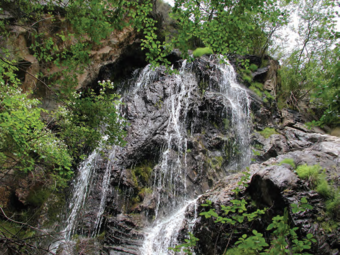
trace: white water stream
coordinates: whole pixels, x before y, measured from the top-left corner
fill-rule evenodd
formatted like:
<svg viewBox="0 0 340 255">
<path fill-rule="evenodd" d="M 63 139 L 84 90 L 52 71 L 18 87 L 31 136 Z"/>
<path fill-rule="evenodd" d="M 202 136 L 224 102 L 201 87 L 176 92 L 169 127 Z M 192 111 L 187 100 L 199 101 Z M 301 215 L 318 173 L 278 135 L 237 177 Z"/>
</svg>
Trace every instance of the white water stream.
<svg viewBox="0 0 340 255">
<path fill-rule="evenodd" d="M 186 139 L 183 137 L 186 131 L 181 129 L 179 122 L 179 115 L 182 108 L 187 110 L 188 100 L 191 91 L 196 84 L 195 78 L 191 73 L 185 72 L 185 66 L 181 70 L 180 75 L 176 76 L 179 85 L 176 84 L 177 92 L 171 95 L 171 104 L 168 106 L 170 110 L 170 118 L 166 136 L 168 140 L 167 149 L 163 152 L 162 161 L 161 172 L 159 173 L 157 189 L 159 195 L 156 213 L 156 220 L 151 228 L 145 230 L 145 239 L 142 247 L 140 251 L 142 255 L 158 255 L 175 254 L 169 248 L 178 245 L 177 238 L 180 230 L 184 227 L 185 215 L 189 207 L 195 205 L 195 217 L 189 222 L 187 227 L 188 231 L 192 231 L 197 219 L 197 199 L 184 202 L 181 208 L 173 209 L 173 205 L 168 205 L 166 209 L 173 210 L 172 216 L 162 219 L 157 219 L 157 213 L 159 208 L 160 198 L 160 191 L 169 184 L 174 187 L 179 184 L 175 181 L 180 179 L 185 183 L 186 173 L 183 177 L 181 170 L 174 170 L 175 168 L 168 164 L 168 155 L 172 147 L 172 139 L 177 138 L 178 155 L 177 168 L 181 169 L 181 162 L 180 158 L 183 154 L 182 148 L 186 148 Z M 236 141 L 240 156 L 236 163 L 238 169 L 249 165 L 251 156 L 249 143 L 250 141 L 250 101 L 246 89 L 237 83 L 236 78 L 236 73 L 230 64 L 216 64 L 215 69 L 219 70 L 222 75 L 219 80 L 220 92 L 224 99 L 224 104 L 227 110 L 231 105 L 232 113 L 231 127 L 236 134 Z M 169 178 L 165 179 L 167 175 L 168 171 L 172 171 Z M 180 200 L 176 193 L 173 193 L 174 197 Z M 165 178 L 160 178 L 162 174 Z M 186 163 L 186 154 L 185 156 L 185 165 Z M 186 184 L 184 185 L 186 192 Z"/>
</svg>

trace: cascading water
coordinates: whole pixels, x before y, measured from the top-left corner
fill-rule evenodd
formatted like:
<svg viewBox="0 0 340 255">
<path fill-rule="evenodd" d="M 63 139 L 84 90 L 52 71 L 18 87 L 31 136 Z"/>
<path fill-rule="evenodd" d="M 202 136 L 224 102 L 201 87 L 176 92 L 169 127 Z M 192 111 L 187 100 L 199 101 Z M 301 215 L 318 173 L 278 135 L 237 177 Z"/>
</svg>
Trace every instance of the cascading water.
<svg viewBox="0 0 340 255">
<path fill-rule="evenodd" d="M 185 102 L 190 95 L 190 91 L 197 85 L 192 73 L 184 72 L 184 67 L 176 78 L 181 81 L 176 88 L 178 88 L 172 96 L 169 104 L 170 114 L 166 135 L 168 139 L 167 147 L 162 156 L 161 170 L 158 174 L 158 184 L 157 188 L 158 194 L 158 204 L 156 210 L 156 220 L 159 206 L 161 189 L 170 184 L 174 187 L 179 184 L 177 180 L 181 179 L 182 185 L 185 181 L 186 175 L 183 176 L 181 170 L 174 171 L 173 169 L 181 169 L 181 162 L 182 148 L 186 148 L 185 130 L 180 128 L 179 121 L 181 110 L 184 110 L 184 115 L 186 115 Z M 230 63 L 225 64 L 215 64 L 215 71 L 217 70 L 221 73 L 218 82 L 220 93 L 223 97 L 224 105 L 227 110 L 231 108 L 231 127 L 236 137 L 235 142 L 239 152 L 234 164 L 238 169 L 247 166 L 250 162 L 250 108 L 250 101 L 246 90 L 237 83 L 236 78 L 236 74 Z M 153 227 L 145 230 L 145 239 L 142 247 L 139 252 L 144 255 L 156 255 L 173 254 L 168 247 L 173 247 L 178 244 L 177 239 L 179 232 L 183 227 L 183 223 L 185 219 L 185 214 L 188 208 L 193 205 L 195 206 L 195 215 L 189 224 L 188 230 L 192 229 L 196 221 L 196 200 L 186 201 L 181 200 L 174 188 L 173 196 L 184 203 L 180 209 L 174 210 L 174 205 L 168 205 L 168 210 L 172 209 L 174 213 L 170 216 L 163 219 L 159 219 L 155 221 Z M 178 157 L 177 163 L 175 166 L 168 164 L 168 155 L 172 148 L 173 139 L 177 139 Z M 165 179 L 167 175 L 169 179 Z M 186 160 L 186 154 L 184 158 Z"/>
<path fill-rule="evenodd" d="M 69 208 L 72 210 L 66 222 L 66 227 L 63 232 L 65 233 L 65 240 L 69 240 L 73 233 L 77 221 L 77 217 L 79 212 L 83 206 L 85 202 L 88 189 L 91 178 L 93 174 L 93 170 L 95 169 L 96 161 L 99 154 L 95 150 L 81 165 L 79 169 L 79 175 L 76 183 L 73 189 L 74 191 L 73 196 L 70 202 Z"/>
<path fill-rule="evenodd" d="M 166 106 L 169 110 L 169 118 L 165 136 L 167 141 L 166 146 L 161 158 L 161 166 L 155 174 L 154 194 L 157 194 L 157 206 L 155 212 L 155 218 L 157 218 L 160 205 L 162 199 L 163 191 L 166 190 L 170 191 L 170 195 L 178 199 L 172 201 L 172 207 L 174 208 L 180 202 L 179 197 L 185 195 L 186 187 L 186 179 L 183 170 L 182 161 L 184 157 L 184 164 L 185 166 L 186 150 L 187 145 L 185 137 L 186 131 L 183 125 L 185 122 L 186 115 L 191 94 L 197 83 L 194 74 L 187 71 L 186 68 L 186 62 L 185 60 L 179 73 L 180 74 L 174 75 L 173 83 L 170 87 L 174 89 L 170 91 L 169 99 L 165 102 Z M 169 154 L 173 152 L 175 146 L 177 150 L 177 158 L 175 162 L 169 162 Z M 184 111 L 184 116 L 182 115 Z"/>
<path fill-rule="evenodd" d="M 185 213 L 189 207 L 197 205 L 196 204 L 197 199 L 186 202 L 185 206 L 184 206 L 171 216 L 161 220 L 152 228 L 145 231 L 149 233 L 148 234 L 141 249 L 141 254 L 157 254 L 161 255 L 166 254 L 174 254 L 168 248 L 177 245 L 177 237 L 182 226 L 183 222 L 185 219 Z"/>
<path fill-rule="evenodd" d="M 231 125 L 238 139 L 236 139 L 239 152 L 239 156 L 235 161 L 237 167 L 235 168 L 239 169 L 249 165 L 251 160 L 250 139 L 251 122 L 250 119 L 250 101 L 246 89 L 240 86 L 237 82 L 236 77 L 236 73 L 234 69 L 230 63 L 217 64 L 216 67 L 222 74 L 220 81 L 219 80 L 220 91 L 224 98 L 225 104 L 226 106 L 228 102 L 231 106 L 232 110 L 232 116 Z"/>
<path fill-rule="evenodd" d="M 146 130 L 138 129 L 131 129 L 130 141 L 137 141 L 143 136 L 148 137 L 148 124 L 147 119 L 137 119 L 146 114 L 145 101 L 149 100 L 162 105 L 161 110 L 152 113 L 152 118 L 161 114 L 164 120 L 159 129 L 152 130 L 159 135 L 158 145 L 164 147 L 159 156 L 158 163 L 153 169 L 152 178 L 150 179 L 152 191 L 147 201 L 153 201 L 155 205 L 150 212 L 155 214 L 152 227 L 144 229 L 144 240 L 142 245 L 133 246 L 131 239 L 126 239 L 127 246 L 112 246 L 112 249 L 129 250 L 146 255 L 173 254 L 168 248 L 177 245 L 179 234 L 185 226 L 189 232 L 193 230 L 197 217 L 197 199 L 189 200 L 196 196 L 193 188 L 195 175 L 199 176 L 204 167 L 203 161 L 197 163 L 194 177 L 187 181 L 189 174 L 195 172 L 188 166 L 192 166 L 193 154 L 188 154 L 193 143 L 197 137 L 192 135 L 196 129 L 197 136 L 200 132 L 194 122 L 201 117 L 193 114 L 199 114 L 201 110 L 195 105 L 196 101 L 204 102 L 204 98 L 199 91 L 196 73 L 192 69 L 195 64 L 188 64 L 184 61 L 178 74 L 169 76 L 164 74 L 162 67 L 152 71 L 150 64 L 142 70 L 134 73 L 135 77 L 127 82 L 133 82 L 133 86 L 130 92 L 126 92 L 126 105 L 128 117 L 139 125 L 145 125 Z M 250 160 L 249 138 L 250 128 L 250 114 L 249 107 L 250 103 L 246 90 L 236 82 L 236 74 L 230 64 L 217 64 L 213 59 L 209 72 L 214 72 L 217 76 L 218 89 L 209 92 L 215 99 L 219 96 L 220 103 L 225 110 L 224 116 L 230 116 L 229 130 L 232 134 L 230 140 L 234 143 L 232 148 L 239 152 L 232 155 L 236 157 L 228 162 L 228 166 L 239 169 L 249 164 Z M 125 208 L 120 211 L 121 218 L 129 206 L 129 199 L 137 194 L 139 187 L 129 185 L 126 172 L 134 170 L 124 170 L 132 167 L 140 162 L 141 158 L 135 158 L 127 165 L 121 160 L 130 159 L 123 154 L 135 148 L 143 148 L 143 143 L 132 143 L 128 149 L 115 146 L 108 154 L 108 161 L 101 180 L 101 184 L 96 184 L 101 190 L 95 215 L 94 228 L 91 227 L 90 234 L 93 238 L 101 231 L 106 202 L 108 197 L 117 205 L 121 205 Z M 76 227 L 78 215 L 85 202 L 88 188 L 93 174 L 98 153 L 93 152 L 85 162 L 81 165 L 78 178 L 76 182 L 70 208 L 71 212 L 67 220 L 67 225 L 64 231 L 66 241 L 70 239 Z M 124 234 L 119 230 L 116 229 L 118 244 L 124 244 L 123 238 Z M 158 93 L 156 99 L 152 98 L 152 93 L 156 94 L 154 84 L 162 88 Z M 189 220 L 185 217 L 189 208 L 195 211 Z M 114 188 L 110 186 L 110 178 L 116 183 Z M 127 198 L 116 200 L 119 196 L 126 194 Z M 116 171 L 114 177 L 111 175 L 114 167 Z M 146 217 L 151 217 L 146 210 Z M 120 162 L 116 161 L 117 154 L 119 158 Z M 112 200 L 112 192 L 116 194 Z"/>
<path fill-rule="evenodd" d="M 81 163 L 78 172 L 78 176 L 76 180 L 75 184 L 73 188 L 73 195 L 69 205 L 70 213 L 66 221 L 66 226 L 62 232 L 61 241 L 56 242 L 51 245 L 51 251 L 56 251 L 61 244 L 66 242 L 70 240 L 75 228 L 77 221 L 78 216 L 81 209 L 84 205 L 91 180 L 96 165 L 96 161 L 99 155 L 97 151 L 93 151 L 87 159 Z"/>
<path fill-rule="evenodd" d="M 103 212 L 104 214 L 106 200 L 108 191 L 109 191 L 110 178 L 113 164 L 115 158 L 116 152 L 119 148 L 118 146 L 114 146 L 109 155 L 108 161 L 106 167 L 102 183 L 102 192 L 100 204 L 98 210 L 96 217 L 94 229 L 92 233 L 93 237 L 97 235 L 100 230 L 102 222 L 102 218 Z"/>
</svg>

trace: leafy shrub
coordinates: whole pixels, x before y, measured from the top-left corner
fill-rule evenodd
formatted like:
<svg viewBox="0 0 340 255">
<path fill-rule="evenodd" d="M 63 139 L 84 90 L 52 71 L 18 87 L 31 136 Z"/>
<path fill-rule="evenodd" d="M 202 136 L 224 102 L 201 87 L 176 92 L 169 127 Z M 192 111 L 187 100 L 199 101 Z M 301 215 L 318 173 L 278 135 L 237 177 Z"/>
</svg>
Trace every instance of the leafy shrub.
<svg viewBox="0 0 340 255">
<path fill-rule="evenodd" d="M 294 160 L 290 158 L 286 158 L 284 159 L 281 161 L 280 161 L 279 165 L 285 164 L 289 164 L 291 166 L 295 169 L 296 167 Z"/>
<path fill-rule="evenodd" d="M 278 134 L 275 130 L 274 128 L 270 128 L 268 127 L 264 129 L 265 130 L 259 131 L 257 132 L 263 136 L 263 137 L 268 138 L 272 135 L 274 134 Z"/>
<path fill-rule="evenodd" d="M 195 50 L 193 52 L 194 57 L 200 57 L 204 55 L 208 55 L 213 54 L 213 51 L 208 47 L 204 47 L 206 48 L 198 48 Z"/>
</svg>

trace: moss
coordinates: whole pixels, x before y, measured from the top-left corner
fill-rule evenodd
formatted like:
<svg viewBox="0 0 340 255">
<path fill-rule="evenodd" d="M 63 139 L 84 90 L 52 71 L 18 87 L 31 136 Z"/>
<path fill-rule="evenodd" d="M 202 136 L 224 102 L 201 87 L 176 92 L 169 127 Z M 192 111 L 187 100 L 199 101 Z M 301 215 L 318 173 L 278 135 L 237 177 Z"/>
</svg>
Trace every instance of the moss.
<svg viewBox="0 0 340 255">
<path fill-rule="evenodd" d="M 255 64 L 251 64 L 249 67 L 249 69 L 253 72 L 257 70 L 258 68 L 259 67 Z"/>
<path fill-rule="evenodd" d="M 264 146 L 261 144 L 258 143 L 252 146 L 257 150 L 262 150 Z"/>
<path fill-rule="evenodd" d="M 295 169 L 296 167 L 294 160 L 295 159 L 288 158 L 283 159 L 282 161 L 280 161 L 279 165 L 286 164 L 290 165 L 291 166 Z"/>
<path fill-rule="evenodd" d="M 259 156 L 262 154 L 260 152 L 256 150 L 252 150 L 254 156 Z"/>
<path fill-rule="evenodd" d="M 261 91 L 255 87 L 254 86 L 250 86 L 249 89 L 250 89 L 256 93 L 261 99 L 263 95 Z"/>
<path fill-rule="evenodd" d="M 263 90 L 263 84 L 258 82 L 255 82 L 251 83 L 251 85 L 252 86 L 261 90 Z"/>
<path fill-rule="evenodd" d="M 146 160 L 141 163 L 141 164 L 136 166 L 136 167 L 131 170 L 132 178 L 136 188 L 139 190 L 139 183 L 141 183 L 143 185 L 147 185 L 150 179 L 152 173 L 153 167 L 153 163 L 147 160 Z"/>
<path fill-rule="evenodd" d="M 49 189 L 41 188 L 37 190 L 32 190 L 29 194 L 27 198 L 27 202 L 32 205 L 38 207 L 39 207 L 44 204 L 44 203 L 48 198 L 49 197 L 51 192 Z"/>
<path fill-rule="evenodd" d="M 7 238 L 12 238 L 10 237 L 15 236 L 18 238 L 24 239 L 33 237 L 36 233 L 31 229 L 23 227 L 23 225 L 14 223 L 12 222 L 0 220 L 0 232 L 6 234 Z"/>
<path fill-rule="evenodd" d="M 101 242 L 105 240 L 106 231 L 103 231 L 103 232 L 99 234 L 96 238 L 97 238 L 97 240 Z"/>
<path fill-rule="evenodd" d="M 339 190 L 336 190 L 335 195 L 326 201 L 326 207 L 327 211 L 332 217 L 337 219 L 339 222 L 340 218 L 340 197 Z"/>
<path fill-rule="evenodd" d="M 271 95 L 268 91 L 264 91 L 265 96 L 269 99 L 275 99 L 273 95 Z"/>
<path fill-rule="evenodd" d="M 196 57 L 200 57 L 206 54 L 209 55 L 213 54 L 213 51 L 208 47 L 204 47 L 206 48 L 197 48 L 197 49 L 193 51 L 193 56 Z"/>
<path fill-rule="evenodd" d="M 225 118 L 224 120 L 223 118 L 223 122 L 225 130 L 228 130 L 230 127 L 230 123 L 229 119 Z"/>
<path fill-rule="evenodd" d="M 191 153 L 191 149 L 187 149 L 186 152 L 187 153 Z"/>
<path fill-rule="evenodd" d="M 213 157 L 211 158 L 207 157 L 207 161 L 210 166 L 215 169 L 217 168 L 221 168 L 221 167 L 223 163 L 223 157 L 221 156 L 216 156 L 218 157 Z"/>
<path fill-rule="evenodd" d="M 325 198 L 330 198 L 332 195 L 332 191 L 330 186 L 326 180 L 324 179 L 320 179 L 322 180 L 319 180 L 317 185 L 316 190 L 319 194 Z"/>
<path fill-rule="evenodd" d="M 324 219 L 322 219 L 321 226 L 322 228 L 325 232 L 330 233 L 337 229 L 338 225 L 337 223 L 331 220 L 332 221 L 324 221 Z"/>
<path fill-rule="evenodd" d="M 201 80 L 199 84 L 199 88 L 201 92 L 206 90 L 209 86 L 209 83 L 207 81 Z"/>
<path fill-rule="evenodd" d="M 261 63 L 261 64 L 260 68 L 265 67 L 267 67 L 269 64 L 269 60 L 265 59 L 263 59 Z"/>
<path fill-rule="evenodd" d="M 252 80 L 251 76 L 250 76 L 246 74 L 245 73 L 242 77 L 244 81 L 250 84 L 252 81 Z"/>
<path fill-rule="evenodd" d="M 161 109 L 163 105 L 163 101 L 161 99 L 154 105 L 159 109 Z"/>
<path fill-rule="evenodd" d="M 259 131 L 257 132 L 263 136 L 263 137 L 268 138 L 272 135 L 274 134 L 278 134 L 275 130 L 274 128 L 270 128 L 268 127 L 264 129 L 265 130 Z"/>
</svg>

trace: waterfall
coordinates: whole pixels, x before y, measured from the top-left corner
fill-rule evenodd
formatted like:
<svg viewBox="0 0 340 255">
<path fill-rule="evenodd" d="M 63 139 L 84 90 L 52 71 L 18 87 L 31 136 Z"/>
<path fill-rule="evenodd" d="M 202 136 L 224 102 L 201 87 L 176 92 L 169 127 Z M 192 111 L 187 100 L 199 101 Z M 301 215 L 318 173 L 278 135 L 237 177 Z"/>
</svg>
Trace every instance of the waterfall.
<svg viewBox="0 0 340 255">
<path fill-rule="evenodd" d="M 96 236 L 100 230 L 102 222 L 102 216 L 104 212 L 107 195 L 109 188 L 111 173 L 112 168 L 114 161 L 116 153 L 116 151 L 120 147 L 116 146 L 113 146 L 113 148 L 110 153 L 103 178 L 102 185 L 101 189 L 102 191 L 100 206 L 99 206 L 95 222 L 95 225 L 92 233 L 92 237 Z"/>
<path fill-rule="evenodd" d="M 229 62 L 225 63 L 217 64 L 216 67 L 222 74 L 222 75 L 219 81 L 220 91 L 223 96 L 225 105 L 226 107 L 228 102 L 232 108 L 232 120 L 231 126 L 232 126 L 237 137 L 238 146 L 239 152 L 239 156 L 236 161 L 236 168 L 239 169 L 243 168 L 249 165 L 251 160 L 250 139 L 251 122 L 250 115 L 250 101 L 246 89 L 241 86 L 237 83 L 235 70 Z"/>
<path fill-rule="evenodd" d="M 189 207 L 195 205 L 198 198 L 194 200 L 187 201 L 183 207 L 178 210 L 171 216 L 161 220 L 156 223 L 154 227 L 146 231 L 147 235 L 144 241 L 143 247 L 141 249 L 141 253 L 147 255 L 155 254 L 156 255 L 175 254 L 167 248 L 173 247 L 177 244 L 177 238 L 180 230 L 183 226 L 183 223 L 185 219 L 185 213 Z"/>
<path fill-rule="evenodd" d="M 167 209 L 173 211 L 172 215 L 163 219 L 157 217 L 157 213 L 159 209 L 160 198 L 162 189 L 169 184 L 173 187 L 180 184 L 178 180 L 180 179 L 186 190 L 185 180 L 186 174 L 183 176 L 181 170 L 181 162 L 180 158 L 183 154 L 182 148 L 187 149 L 185 134 L 186 136 L 186 131 L 182 129 L 179 123 L 179 117 L 181 110 L 184 110 L 184 116 L 186 116 L 187 105 L 191 90 L 197 85 L 192 73 L 185 71 L 185 65 L 176 77 L 175 82 L 177 82 L 175 87 L 177 91 L 171 95 L 171 99 L 168 105 L 170 113 L 166 136 L 168 140 L 167 147 L 162 156 L 161 170 L 158 174 L 158 184 L 157 188 L 158 194 L 158 204 L 156 210 L 156 219 L 152 227 L 145 230 L 145 239 L 142 247 L 139 252 L 144 255 L 156 255 L 175 254 L 168 249 L 178 244 L 177 238 L 180 230 L 186 227 L 188 231 L 192 231 L 197 219 L 197 201 L 199 197 L 194 200 L 183 202 L 181 207 L 174 211 L 174 205 L 168 205 Z M 231 64 L 225 60 L 223 64 L 215 64 L 215 69 L 221 73 L 218 82 L 220 93 L 223 97 L 223 101 L 226 111 L 231 108 L 231 128 L 235 135 L 235 144 L 239 152 L 234 164 L 238 170 L 250 164 L 250 130 L 251 126 L 250 117 L 250 101 L 246 89 L 237 83 L 236 78 L 236 73 Z M 171 151 L 173 140 L 176 140 L 178 151 L 178 158 L 176 166 L 170 165 L 168 161 L 168 156 Z M 187 226 L 183 223 L 186 219 L 185 214 L 190 206 L 194 206 L 194 218 L 187 222 Z M 174 188 L 173 196 L 181 201 L 176 193 L 176 189 Z M 186 154 L 184 159 L 186 167 Z M 168 179 L 164 178 L 168 175 Z"/>
<path fill-rule="evenodd" d="M 94 150 L 89 157 L 84 161 L 81 164 L 79 168 L 79 174 L 76 180 L 76 183 L 73 189 L 73 196 L 70 202 L 69 208 L 71 212 L 66 222 L 66 227 L 63 231 L 65 234 L 65 239 L 70 240 L 77 222 L 77 217 L 79 213 L 85 202 L 88 189 L 93 173 L 94 168 L 95 170 L 96 160 L 99 154 Z"/>
<path fill-rule="evenodd" d="M 184 159 L 184 167 L 186 163 L 186 156 L 187 140 L 185 139 L 186 131 L 184 126 L 190 98 L 192 92 L 195 88 L 197 84 L 194 74 L 186 70 L 186 60 L 184 60 L 182 66 L 178 74 L 174 75 L 172 80 L 173 84 L 170 84 L 171 89 L 169 98 L 165 103 L 166 106 L 169 112 L 169 118 L 166 130 L 165 137 L 167 141 L 165 149 L 161 157 L 161 166 L 155 174 L 154 195 L 157 195 L 157 206 L 155 212 L 155 217 L 157 219 L 164 189 L 170 191 L 170 195 L 176 198 L 186 194 L 186 178 L 183 172 L 182 160 Z M 177 158 L 176 162 L 169 162 L 169 154 L 174 152 L 174 147 L 176 147 Z M 172 207 L 174 208 L 181 201 L 172 200 Z M 183 119 L 181 118 L 183 111 L 184 113 Z"/>
<path fill-rule="evenodd" d="M 93 151 L 88 158 L 81 163 L 78 169 L 78 175 L 76 179 L 75 184 L 73 188 L 73 195 L 70 201 L 69 207 L 70 213 L 66 221 L 66 227 L 60 232 L 62 233 L 61 240 L 56 242 L 51 245 L 50 250 L 55 253 L 60 245 L 71 240 L 71 238 L 77 223 L 77 219 L 80 211 L 83 207 L 86 200 L 86 198 L 95 167 L 96 165 L 96 161 L 99 155 L 98 151 Z"/>
</svg>

